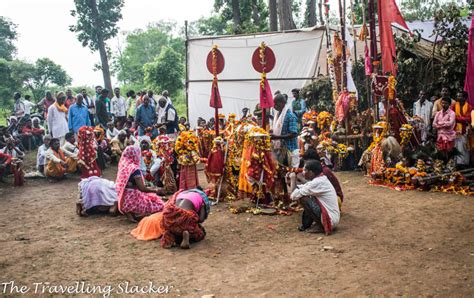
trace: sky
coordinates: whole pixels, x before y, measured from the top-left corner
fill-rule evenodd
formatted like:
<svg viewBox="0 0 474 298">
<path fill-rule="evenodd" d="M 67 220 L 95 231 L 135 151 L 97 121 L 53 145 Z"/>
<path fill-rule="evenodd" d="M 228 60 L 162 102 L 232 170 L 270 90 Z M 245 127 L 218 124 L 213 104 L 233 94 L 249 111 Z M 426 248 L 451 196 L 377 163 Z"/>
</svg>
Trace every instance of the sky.
<svg viewBox="0 0 474 298">
<path fill-rule="evenodd" d="M 84 48 L 77 39 L 75 33 L 69 31 L 69 26 L 75 24 L 75 20 L 69 13 L 74 7 L 74 0 L 0 0 L 0 15 L 8 18 L 14 23 L 18 25 L 17 30 L 19 34 L 16 44 L 17 50 L 17 58 L 33 62 L 39 58 L 47 57 L 63 67 L 73 79 L 72 85 L 76 86 L 83 85 L 92 86 L 103 83 L 102 73 L 98 71 L 93 71 L 94 65 L 100 62 L 99 52 L 92 53 L 88 48 Z M 138 28 L 145 28 L 147 24 L 164 19 L 171 19 L 176 21 L 178 25 L 184 25 L 185 20 L 192 21 L 198 19 L 202 16 L 208 16 L 212 9 L 214 0 L 125 0 L 125 4 L 122 10 L 122 19 L 118 24 L 120 31 L 131 31 Z M 108 40 L 109 45 L 114 51 L 124 38 Z"/>
</svg>

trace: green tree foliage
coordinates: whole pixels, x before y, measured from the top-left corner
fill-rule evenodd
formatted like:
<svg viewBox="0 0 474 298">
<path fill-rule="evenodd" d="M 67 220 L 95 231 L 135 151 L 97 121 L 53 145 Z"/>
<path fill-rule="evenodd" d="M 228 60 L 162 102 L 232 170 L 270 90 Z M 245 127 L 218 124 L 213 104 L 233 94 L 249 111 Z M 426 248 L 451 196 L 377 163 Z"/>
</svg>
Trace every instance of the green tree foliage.
<svg viewBox="0 0 474 298">
<path fill-rule="evenodd" d="M 468 33 L 468 28 L 462 21 L 461 8 L 454 4 L 449 4 L 441 10 L 438 10 L 435 15 L 435 32 L 441 40 L 439 44 L 439 51 L 444 60 L 441 64 L 441 71 L 438 80 L 439 83 L 445 85 L 458 89 L 462 87 L 464 83 L 465 73 L 466 69 L 465 66 L 467 59 Z"/>
<path fill-rule="evenodd" d="M 220 20 L 212 17 L 211 15 L 212 22 L 209 23 L 212 24 L 219 25 L 214 29 L 222 29 L 222 24 L 226 24 L 226 34 L 250 33 L 266 31 L 268 30 L 268 8 L 265 0 L 215 0 L 214 5 L 214 12 L 220 16 Z M 239 24 L 234 24 L 235 14 L 239 14 Z M 218 35 L 220 30 L 214 30 L 213 35 Z M 238 5 L 233 7 L 233 1 L 238 1 Z M 238 8 L 239 12 L 235 12 L 236 8 Z M 200 19 L 205 22 L 206 22 L 206 19 Z M 220 22 L 215 22 L 217 20 Z"/>
<path fill-rule="evenodd" d="M 16 52 L 16 48 L 13 42 L 16 40 L 17 34 L 16 29 L 17 25 L 11 22 L 4 17 L 0 16 L 0 58 L 8 60 L 12 60 Z"/>
<path fill-rule="evenodd" d="M 441 8 L 442 1 L 436 0 L 432 0 L 428 1 L 424 0 L 406 0 L 401 3 L 401 11 L 405 20 L 408 21 L 414 21 L 418 20 L 419 21 L 432 20 L 437 10 Z"/>
<path fill-rule="evenodd" d="M 325 111 L 334 112 L 334 106 L 332 98 L 332 91 L 331 82 L 328 76 L 322 76 L 317 78 L 311 83 L 307 85 L 301 90 L 301 94 L 308 99 L 309 104 L 307 105 L 310 107 L 315 106 L 318 111 Z"/>
<path fill-rule="evenodd" d="M 397 91 L 398 95 L 405 103 L 408 109 L 420 90 L 425 90 L 432 96 L 437 96 L 443 86 L 447 86 L 453 90 L 462 88 L 465 76 L 465 68 L 467 57 L 468 27 L 462 23 L 463 11 L 463 7 L 453 4 L 448 4 L 435 12 L 435 26 L 433 35 L 437 36 L 438 42 L 434 44 L 432 50 L 436 57 L 431 57 L 423 58 L 416 54 L 415 46 L 420 40 L 419 34 L 416 31 L 413 37 L 405 34 L 396 37 L 398 69 L 397 76 Z"/>
<path fill-rule="evenodd" d="M 11 104 L 14 92 L 22 90 L 24 82 L 26 82 L 30 78 L 32 73 L 34 69 L 34 65 L 29 64 L 20 60 L 9 61 L 0 57 L 0 96 L 1 100 L 0 105 L 5 107 Z"/>
<path fill-rule="evenodd" d="M 73 17 L 77 17 L 76 24 L 69 27 L 70 31 L 77 33 L 77 39 L 81 42 L 83 47 L 88 47 L 93 51 L 99 50 L 101 61 L 101 68 L 104 79 L 104 85 L 111 90 L 111 83 L 107 51 L 105 43 L 108 39 L 116 36 L 118 32 L 117 22 L 122 18 L 121 9 L 124 4 L 124 0 L 101 0 L 97 2 L 97 0 L 74 0 L 75 6 L 75 10 L 70 11 Z"/>
<path fill-rule="evenodd" d="M 190 23 L 189 28 L 189 35 L 192 36 L 203 35 L 201 36 L 222 35 L 228 34 L 227 27 L 227 21 L 224 20 L 220 14 L 213 13 L 210 17 L 203 17 L 195 21 Z"/>
<path fill-rule="evenodd" d="M 152 62 L 147 63 L 143 66 L 144 72 L 144 80 L 147 88 L 155 90 L 168 90 L 172 96 L 176 95 L 183 86 L 184 67 L 181 55 L 171 48 L 169 47 L 164 47 L 159 56 Z"/>
<path fill-rule="evenodd" d="M 176 23 L 159 22 L 148 26 L 146 30 L 138 29 L 128 34 L 126 38 L 126 46 L 122 53 L 115 56 L 114 61 L 113 68 L 117 75 L 118 80 L 124 84 L 137 85 L 144 85 L 144 71 L 143 67 L 146 63 L 153 62 L 155 58 L 161 54 L 163 47 L 170 47 L 181 56 L 182 61 L 185 54 L 184 40 L 180 37 L 173 37 L 172 32 L 176 27 Z"/>
<path fill-rule="evenodd" d="M 25 83 L 26 87 L 30 90 L 36 100 L 40 99 L 44 94 L 44 92 L 49 86 L 54 85 L 61 87 L 67 86 L 71 84 L 71 78 L 67 74 L 65 70 L 59 65 L 55 63 L 51 60 L 47 58 L 41 58 L 36 61 L 33 69 L 29 78 Z"/>
</svg>

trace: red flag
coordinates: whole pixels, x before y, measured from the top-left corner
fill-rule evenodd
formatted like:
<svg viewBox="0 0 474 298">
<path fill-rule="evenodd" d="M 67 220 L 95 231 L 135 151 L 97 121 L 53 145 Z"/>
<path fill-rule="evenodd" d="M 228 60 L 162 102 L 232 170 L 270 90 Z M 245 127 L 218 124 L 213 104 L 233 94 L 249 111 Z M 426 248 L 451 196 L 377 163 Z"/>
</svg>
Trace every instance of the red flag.
<svg viewBox="0 0 474 298">
<path fill-rule="evenodd" d="M 382 64 L 383 74 L 390 72 L 394 75 L 396 75 L 396 66 L 393 61 L 396 56 L 396 51 L 391 24 L 396 23 L 409 30 L 409 29 L 399 10 L 397 5 L 394 0 L 379 0 L 378 5 L 379 25 L 380 39 L 382 59 Z"/>
<path fill-rule="evenodd" d="M 469 30 L 468 53 L 464 89 L 468 93 L 469 97 L 468 101 L 470 105 L 474 106 L 474 10 L 472 13 L 472 19 L 471 26 Z"/>
<path fill-rule="evenodd" d="M 211 93 L 210 102 L 210 107 L 215 108 L 222 108 L 222 104 L 220 94 L 219 92 L 217 80 L 213 80 Z"/>
<path fill-rule="evenodd" d="M 266 108 L 270 108 L 274 106 L 274 103 L 270 86 L 267 79 L 265 77 L 264 82 L 264 87 L 263 89 L 260 83 L 260 108 L 264 109 Z"/>
</svg>

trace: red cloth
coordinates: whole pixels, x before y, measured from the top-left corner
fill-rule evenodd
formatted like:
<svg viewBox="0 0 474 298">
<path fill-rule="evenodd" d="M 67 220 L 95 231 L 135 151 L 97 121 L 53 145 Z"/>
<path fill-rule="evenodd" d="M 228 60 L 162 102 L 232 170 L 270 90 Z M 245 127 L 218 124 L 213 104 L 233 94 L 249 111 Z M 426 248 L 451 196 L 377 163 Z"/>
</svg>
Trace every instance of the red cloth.
<svg viewBox="0 0 474 298">
<path fill-rule="evenodd" d="M 340 197 L 341 201 L 345 200 L 344 199 L 343 191 L 337 178 L 331 170 L 325 165 L 323 165 L 323 173 L 328 179 L 332 185 L 335 189 L 337 196 Z"/>
<path fill-rule="evenodd" d="M 81 178 L 84 179 L 93 176 L 101 176 L 101 170 L 97 163 L 97 144 L 95 138 L 94 129 L 91 127 L 84 126 L 79 129 L 78 134 L 78 147 L 79 151 L 78 156 L 78 160 L 81 161 L 79 164 L 81 171 Z"/>
<path fill-rule="evenodd" d="M 321 210 L 321 215 L 322 225 L 325 232 L 325 235 L 330 235 L 332 232 L 332 224 L 331 219 L 326 209 L 323 204 L 318 200 L 320 199 L 315 198 L 316 203 L 317 203 Z"/>
<path fill-rule="evenodd" d="M 198 179 L 198 175 L 196 165 L 180 165 L 179 182 L 179 188 L 182 190 L 186 190 L 196 188 L 199 184 Z"/>
<path fill-rule="evenodd" d="M 265 77 L 264 82 L 264 89 L 260 84 L 260 108 L 263 109 L 268 108 L 272 108 L 274 105 L 272 93 L 267 79 Z"/>
<path fill-rule="evenodd" d="M 380 0 L 378 3 L 379 27 L 380 35 L 381 52 L 382 56 L 382 68 L 384 74 L 388 72 L 393 73 L 391 74 L 396 75 L 396 66 L 394 63 L 394 59 L 396 56 L 396 49 L 394 40 L 393 35 L 392 27 L 391 23 L 396 23 L 405 28 L 409 31 L 409 29 L 399 10 L 395 0 Z"/>
<path fill-rule="evenodd" d="M 389 110 L 389 117 L 390 127 L 394 136 L 400 144 L 401 141 L 400 130 L 402 126 L 402 125 L 407 123 L 407 121 L 405 117 L 398 109 L 398 108 L 392 106 Z"/>
<path fill-rule="evenodd" d="M 206 164 L 205 171 L 207 177 L 209 182 L 215 183 L 219 180 L 222 175 L 223 175 L 225 166 L 224 157 L 224 153 L 221 146 L 219 144 L 216 149 L 211 151 L 209 154 Z"/>
<path fill-rule="evenodd" d="M 213 80 L 212 85 L 210 101 L 210 107 L 215 108 L 222 108 L 222 103 L 219 91 L 218 86 L 217 80 Z"/>
<path fill-rule="evenodd" d="M 466 67 L 466 74 L 465 79 L 464 90 L 468 92 L 469 96 L 468 102 L 472 106 L 474 106 L 474 9 L 472 15 L 472 19 L 471 26 L 469 30 L 468 55 Z"/>
<path fill-rule="evenodd" d="M 197 241 L 204 239 L 206 233 L 199 223 L 199 216 L 194 210 L 186 210 L 176 206 L 176 199 L 181 190 L 176 193 L 173 196 L 166 204 L 163 210 L 163 215 L 161 223 L 161 227 L 164 232 L 160 242 L 161 247 L 166 248 L 170 248 L 176 244 L 176 237 L 181 237 L 184 231 L 188 231 L 192 240 Z"/>
</svg>

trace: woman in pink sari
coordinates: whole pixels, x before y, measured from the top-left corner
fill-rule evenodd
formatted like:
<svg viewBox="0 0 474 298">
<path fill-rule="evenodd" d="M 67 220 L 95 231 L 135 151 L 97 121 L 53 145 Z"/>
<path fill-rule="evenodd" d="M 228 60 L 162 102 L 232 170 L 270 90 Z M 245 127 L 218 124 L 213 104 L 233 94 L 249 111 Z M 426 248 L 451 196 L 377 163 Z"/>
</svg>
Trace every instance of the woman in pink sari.
<svg viewBox="0 0 474 298">
<path fill-rule="evenodd" d="M 118 196 L 118 207 L 120 212 L 126 215 L 129 220 L 136 222 L 136 217 L 140 218 L 154 213 L 162 211 L 164 204 L 161 199 L 156 193 L 163 193 L 163 190 L 158 188 L 150 188 L 145 186 L 143 174 L 140 169 L 140 158 L 141 152 L 139 147 L 135 146 L 127 146 L 123 152 L 119 162 L 116 183 L 116 188 Z"/>
</svg>

